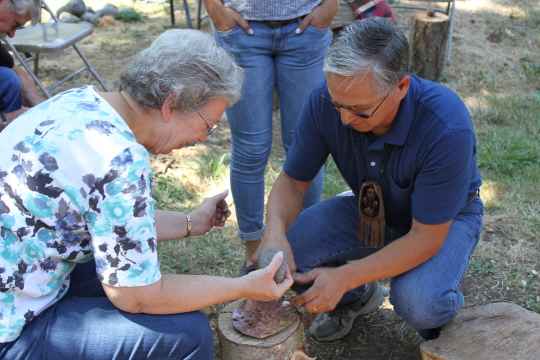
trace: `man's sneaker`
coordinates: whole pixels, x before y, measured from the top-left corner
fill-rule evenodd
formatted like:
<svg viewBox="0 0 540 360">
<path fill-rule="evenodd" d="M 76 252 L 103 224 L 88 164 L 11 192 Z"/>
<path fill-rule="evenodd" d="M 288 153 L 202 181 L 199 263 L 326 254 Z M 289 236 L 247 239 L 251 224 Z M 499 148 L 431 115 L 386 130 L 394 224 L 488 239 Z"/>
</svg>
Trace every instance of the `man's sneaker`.
<svg viewBox="0 0 540 360">
<path fill-rule="evenodd" d="M 317 340 L 323 342 L 333 341 L 344 337 L 351 331 L 354 321 L 358 316 L 376 311 L 384 301 L 384 298 L 387 294 L 387 290 L 382 286 L 377 283 L 367 284 L 367 289 L 361 298 L 355 302 L 341 307 L 331 312 L 319 314 L 313 321 L 307 332 Z"/>
</svg>

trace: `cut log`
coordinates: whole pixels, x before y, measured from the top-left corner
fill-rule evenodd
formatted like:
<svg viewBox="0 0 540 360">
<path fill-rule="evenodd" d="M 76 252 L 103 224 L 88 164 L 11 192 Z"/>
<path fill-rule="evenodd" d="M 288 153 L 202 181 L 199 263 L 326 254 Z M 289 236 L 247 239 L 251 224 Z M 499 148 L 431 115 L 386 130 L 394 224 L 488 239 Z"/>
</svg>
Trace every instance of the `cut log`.
<svg viewBox="0 0 540 360">
<path fill-rule="evenodd" d="M 454 320 L 443 329 L 439 338 L 420 344 L 422 360 L 506 360 L 512 359 L 527 360 L 540 360 L 540 315 L 511 303 L 494 303 L 463 309 Z"/>
<path fill-rule="evenodd" d="M 282 332 L 264 339 L 258 339 L 241 334 L 233 328 L 232 321 L 232 313 L 239 305 L 239 301 L 226 305 L 220 313 L 218 319 L 218 335 L 221 351 L 221 360 L 290 360 L 296 351 L 303 349 L 304 339 L 304 330 L 303 325 L 299 318 Z"/>
<path fill-rule="evenodd" d="M 417 13 L 414 19 L 414 24 L 412 28 L 411 41 L 411 68 L 413 72 L 424 78 L 432 80 L 438 80 L 443 72 L 445 63 L 447 47 L 449 23 L 448 16 L 440 13 L 428 12 Z"/>
</svg>

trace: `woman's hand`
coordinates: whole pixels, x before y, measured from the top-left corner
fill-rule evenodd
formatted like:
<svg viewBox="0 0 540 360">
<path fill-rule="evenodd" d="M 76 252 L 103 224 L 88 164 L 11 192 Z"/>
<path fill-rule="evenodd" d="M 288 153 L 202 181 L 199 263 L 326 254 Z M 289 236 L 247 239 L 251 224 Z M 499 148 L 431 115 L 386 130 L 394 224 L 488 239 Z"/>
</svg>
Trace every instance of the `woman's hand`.
<svg viewBox="0 0 540 360">
<path fill-rule="evenodd" d="M 265 268 L 250 272 L 241 278 L 246 281 L 246 286 L 245 297 L 252 300 L 261 301 L 270 301 L 278 299 L 292 286 L 293 280 L 290 272 L 287 272 L 284 280 L 278 284 L 274 281 L 274 275 L 278 270 L 283 260 L 283 252 L 279 251 L 274 256 L 269 265 Z"/>
<path fill-rule="evenodd" d="M 201 205 L 190 214 L 192 219 L 192 228 L 191 235 L 201 235 L 206 233 L 215 226 L 219 227 L 223 227 L 227 219 L 231 213 L 225 200 L 228 194 L 228 190 L 225 190 L 224 192 L 204 200 Z"/>
</svg>

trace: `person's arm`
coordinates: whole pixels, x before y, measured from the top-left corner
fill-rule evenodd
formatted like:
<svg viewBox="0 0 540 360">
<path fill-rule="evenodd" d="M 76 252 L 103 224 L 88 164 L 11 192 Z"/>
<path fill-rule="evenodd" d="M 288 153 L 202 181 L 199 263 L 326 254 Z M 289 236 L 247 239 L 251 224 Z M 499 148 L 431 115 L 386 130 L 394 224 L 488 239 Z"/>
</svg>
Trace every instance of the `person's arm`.
<svg viewBox="0 0 540 360">
<path fill-rule="evenodd" d="M 225 6 L 221 0 L 203 0 L 203 2 L 208 14 L 215 26 L 217 30 L 222 31 L 226 31 L 231 29 L 238 24 L 245 32 L 249 34 L 253 34 L 253 30 L 250 28 L 249 24 L 239 13 L 234 10 L 230 8 Z"/>
<path fill-rule="evenodd" d="M 35 83 L 25 70 L 22 68 L 17 67 L 13 69 L 17 74 L 21 80 L 22 86 L 22 93 L 23 101 L 24 105 L 31 107 L 36 105 L 45 100 L 45 98 L 37 87 Z"/>
<path fill-rule="evenodd" d="M 295 303 L 305 306 L 308 311 L 315 313 L 332 311 L 345 293 L 364 284 L 396 276 L 412 269 L 428 260 L 436 254 L 443 245 L 449 230 L 451 222 L 435 225 L 426 225 L 413 220 L 412 228 L 407 234 L 391 243 L 375 253 L 367 257 L 352 261 L 337 268 L 317 268 L 305 274 L 295 274 L 295 281 L 302 283 L 313 283 L 310 289 L 295 299 Z"/>
<path fill-rule="evenodd" d="M 274 275 L 279 268 L 283 259 L 283 253 L 277 253 L 267 267 L 250 273 L 240 278 L 230 278 L 202 275 L 177 275 L 171 274 L 165 275 L 157 282 L 148 286 L 130 287 L 115 287 L 103 283 L 103 287 L 108 298 L 117 308 L 130 313 L 167 314 L 188 312 L 198 310 L 208 306 L 223 303 L 242 298 L 246 298 L 261 301 L 267 301 L 279 299 L 292 285 L 293 281 L 289 273 L 283 282 L 276 284 L 274 280 Z"/>
<path fill-rule="evenodd" d="M 275 182 L 273 186 L 268 200 L 266 226 L 261 243 L 252 261 L 254 262 L 258 254 L 265 249 L 270 248 L 284 250 L 287 254 L 288 263 L 291 274 L 297 270 L 291 248 L 286 237 L 286 232 L 291 223 L 294 221 L 302 209 L 304 196 L 311 182 L 295 180 L 282 171 Z"/>
<path fill-rule="evenodd" d="M 6 113 L 0 113 L 0 131 L 1 131 L 8 125 L 17 117 L 28 110 L 28 108 L 27 107 L 23 107 L 20 109 L 12 112 Z"/>
<path fill-rule="evenodd" d="M 157 210 L 155 215 L 157 238 L 158 241 L 179 239 L 191 235 L 201 235 L 206 233 L 214 227 L 220 227 L 224 226 L 225 222 L 230 215 L 229 209 L 225 199 L 229 191 L 224 191 L 218 195 L 205 199 L 199 207 L 190 213 L 187 214 L 175 211 Z M 188 218 L 190 223 L 188 225 Z"/>
<path fill-rule="evenodd" d="M 305 17 L 301 23 L 296 31 L 298 33 L 302 32 L 310 25 L 320 28 L 324 28 L 329 27 L 333 19 L 337 13 L 339 8 L 339 4 L 338 0 L 323 0 L 321 4 L 313 9 L 313 11 Z"/>
</svg>

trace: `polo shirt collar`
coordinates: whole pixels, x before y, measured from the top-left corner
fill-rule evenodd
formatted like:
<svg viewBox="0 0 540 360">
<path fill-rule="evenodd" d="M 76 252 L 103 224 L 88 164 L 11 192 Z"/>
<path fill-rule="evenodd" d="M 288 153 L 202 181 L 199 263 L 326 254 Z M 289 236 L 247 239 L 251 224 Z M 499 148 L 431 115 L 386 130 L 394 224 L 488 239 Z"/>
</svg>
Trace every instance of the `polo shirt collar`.
<svg viewBox="0 0 540 360">
<path fill-rule="evenodd" d="M 389 144 L 399 146 L 403 146 L 406 141 L 413 122 L 416 110 L 415 96 L 418 80 L 414 75 L 411 75 L 411 82 L 407 94 L 402 100 L 396 117 L 389 131 L 381 136 L 375 138 L 375 139 L 368 147 L 369 150 L 380 150 L 384 149 L 384 144 Z"/>
</svg>

